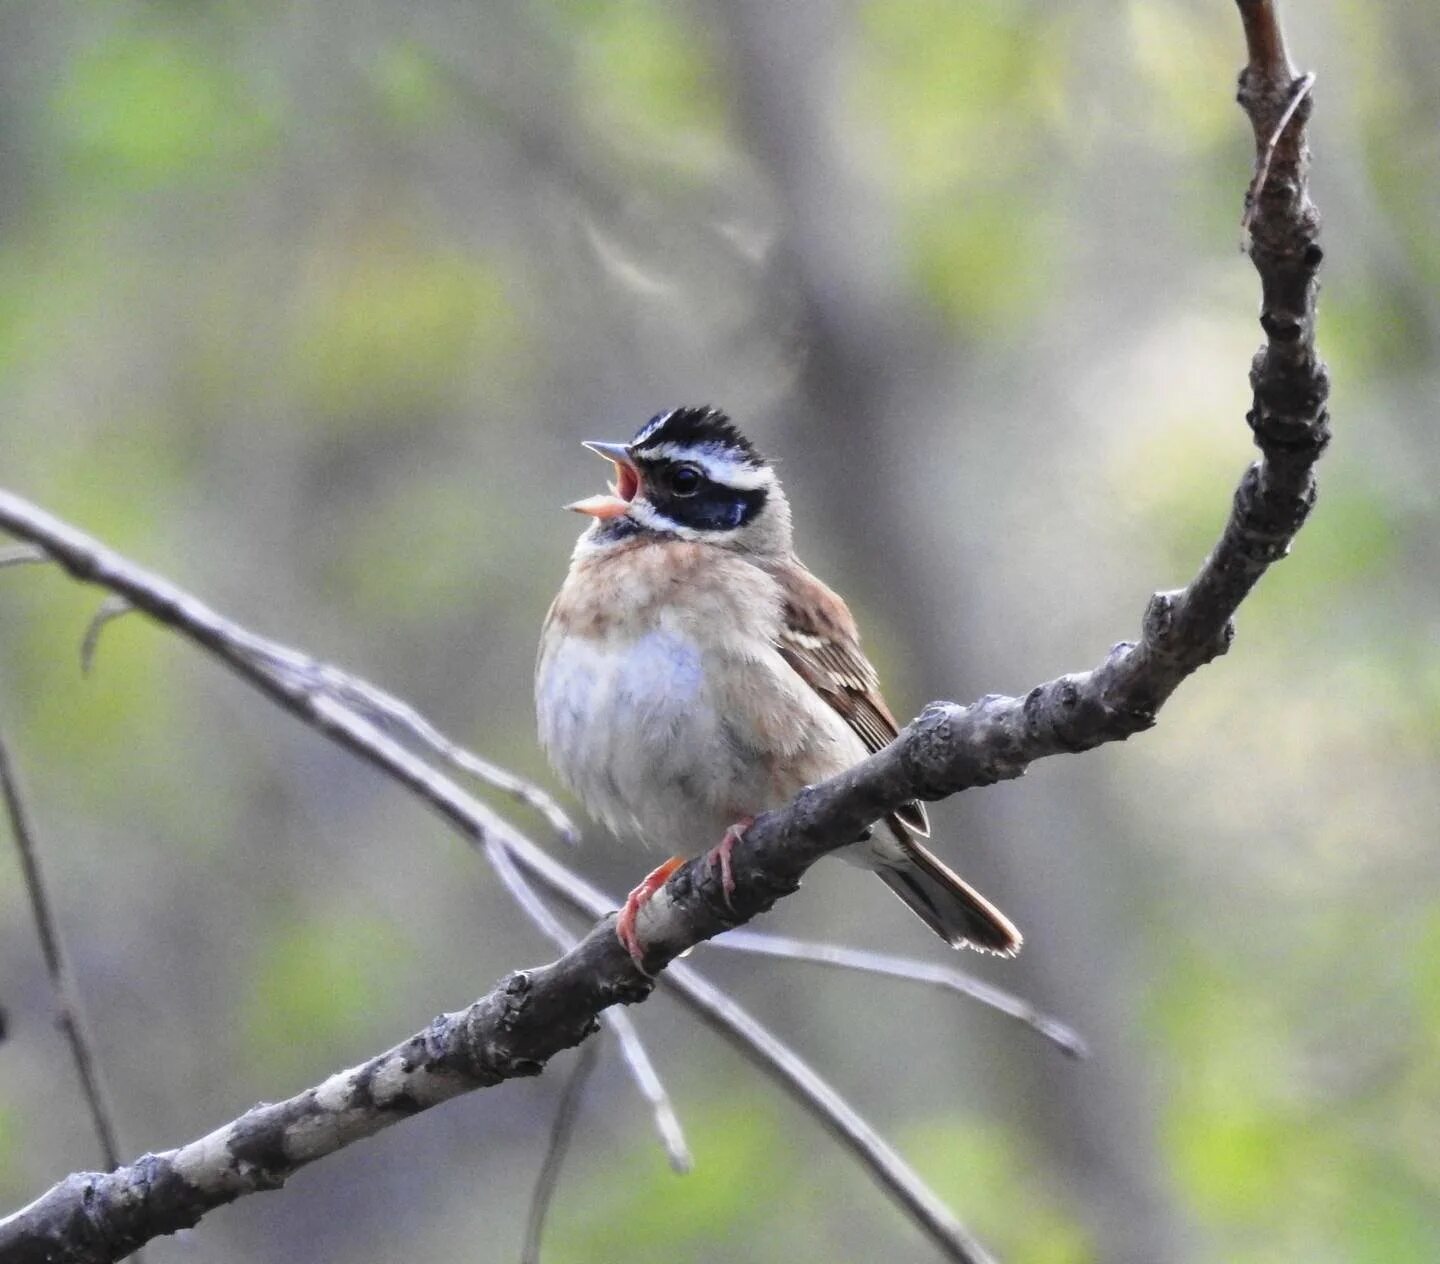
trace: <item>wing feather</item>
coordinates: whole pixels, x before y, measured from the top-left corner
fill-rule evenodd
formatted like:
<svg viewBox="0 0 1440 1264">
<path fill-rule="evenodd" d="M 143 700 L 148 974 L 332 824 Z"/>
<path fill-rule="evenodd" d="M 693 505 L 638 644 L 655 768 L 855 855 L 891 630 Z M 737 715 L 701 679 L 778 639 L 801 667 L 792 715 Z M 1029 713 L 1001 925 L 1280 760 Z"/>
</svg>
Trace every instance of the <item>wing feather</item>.
<svg viewBox="0 0 1440 1264">
<path fill-rule="evenodd" d="M 841 598 L 795 560 L 774 572 L 783 592 L 782 621 L 776 645 L 786 662 L 841 715 L 871 753 L 886 747 L 898 734 L 897 724 L 880 691 L 878 674 L 861 649 L 857 626 Z M 893 819 L 915 834 L 928 837 L 929 827 L 923 804 L 913 801 L 896 810 Z"/>
</svg>

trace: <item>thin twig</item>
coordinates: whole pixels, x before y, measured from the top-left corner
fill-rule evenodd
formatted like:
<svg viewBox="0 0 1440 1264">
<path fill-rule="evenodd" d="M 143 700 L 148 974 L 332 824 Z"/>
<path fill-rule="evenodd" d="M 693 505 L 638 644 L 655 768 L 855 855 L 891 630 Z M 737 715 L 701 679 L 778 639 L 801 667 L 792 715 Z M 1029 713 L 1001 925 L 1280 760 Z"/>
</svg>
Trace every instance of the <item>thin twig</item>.
<svg viewBox="0 0 1440 1264">
<path fill-rule="evenodd" d="M 112 594 L 106 597 L 88 624 L 82 639 L 80 657 L 82 674 L 88 676 L 92 670 L 101 635 L 105 627 L 114 620 L 134 610 L 134 606 L 125 598 Z"/>
<path fill-rule="evenodd" d="M 1086 1042 L 1075 1030 L 1061 1020 L 1043 1012 L 1024 999 L 964 971 L 921 959 L 870 951 L 834 944 L 808 941 L 741 928 L 709 941 L 713 947 L 813 963 L 936 986 L 976 1001 L 1030 1027 L 1055 1044 L 1063 1053 L 1079 1059 L 1089 1055 Z"/>
<path fill-rule="evenodd" d="M 265 680 L 264 691 L 292 712 L 314 724 L 321 698 L 372 708 L 380 720 L 470 774 L 540 813 L 567 843 L 579 836 L 568 816 L 542 789 L 494 765 L 449 739 L 415 709 L 380 688 L 334 666 L 259 635 L 226 618 L 194 596 L 160 576 L 134 565 L 68 524 L 8 493 L 0 493 L 6 504 L 18 512 L 15 533 L 78 579 L 99 584 L 164 624 L 180 630 L 255 685 Z M 38 529 L 39 535 L 31 538 L 29 528 Z"/>
<path fill-rule="evenodd" d="M 13 566 L 50 563 L 51 559 L 45 551 L 35 546 L 25 545 L 0 549 L 0 569 Z"/>
<path fill-rule="evenodd" d="M 7 744 L 0 737 L 0 787 L 14 839 L 45 965 L 55 998 L 57 1023 L 69 1045 L 105 1163 L 112 1168 L 120 1164 L 120 1149 L 112 1111 L 102 1081 L 92 1035 L 69 964 L 59 924 L 43 878 L 34 829 L 13 766 Z"/>
<path fill-rule="evenodd" d="M 579 845 L 580 831 L 555 801 L 538 788 L 453 741 L 440 731 L 415 708 L 361 679 L 321 664 L 340 697 L 399 725 L 452 766 L 505 793 L 543 816 L 562 842 L 570 846 Z"/>
<path fill-rule="evenodd" d="M 605 1012 L 619 1043 L 622 1057 L 629 1068 L 638 1090 L 650 1105 L 654 1122 L 665 1149 L 670 1167 L 678 1175 L 687 1175 L 694 1169 L 694 1159 L 672 1101 L 640 1035 L 636 1024 L 625 1012 L 612 1009 Z"/>
<path fill-rule="evenodd" d="M 260 665 L 289 678 L 302 690 L 326 693 L 386 727 L 432 751 L 445 762 L 540 813 L 564 844 L 575 846 L 580 840 L 579 831 L 564 811 L 546 792 L 451 740 L 414 707 L 360 677 L 232 624 L 233 642 L 239 652 L 254 657 Z"/>
<path fill-rule="evenodd" d="M 521 1264 L 540 1264 L 542 1238 L 546 1219 L 563 1163 L 571 1142 L 585 1086 L 597 1062 L 600 1040 L 592 1039 L 581 1046 L 578 1058 L 567 1080 L 557 1108 L 545 1156 L 533 1194 Z"/>
<path fill-rule="evenodd" d="M 1236 0 L 1247 44 L 1247 70 L 1261 76 L 1272 83 L 1293 81 L 1295 73 L 1290 61 L 1282 28 L 1280 24 L 1274 0 Z M 1242 108 L 1250 108 L 1242 101 Z"/>
<path fill-rule="evenodd" d="M 730 995 L 683 962 L 672 962 L 658 982 L 751 1061 L 763 1061 L 789 1093 L 805 1104 L 836 1140 L 860 1159 L 876 1181 L 923 1230 L 945 1258 L 958 1264 L 993 1264 L 993 1257 L 880 1134 L 857 1113 L 850 1103 L 793 1050 L 745 1010 Z"/>
<path fill-rule="evenodd" d="M 579 829 L 554 799 L 539 788 L 449 738 L 416 709 L 384 690 L 333 665 L 304 654 L 221 619 L 214 630 L 227 640 L 229 652 L 239 657 L 251 656 L 281 675 L 289 676 L 299 689 L 331 692 L 338 698 L 360 708 L 430 750 L 447 763 L 539 813 L 562 841 L 571 846 L 580 843 Z M 82 673 L 90 674 L 101 634 L 108 623 L 137 607 L 121 594 L 113 594 L 104 601 L 84 633 L 81 648 Z M 0 567 L 52 562 L 52 556 L 42 548 L 29 544 L 0 550 Z"/>
<path fill-rule="evenodd" d="M 671 1167 L 677 1174 L 688 1174 L 693 1168 L 693 1157 L 671 1100 L 640 1036 L 635 1022 L 624 1010 L 613 1007 L 604 1011 L 602 1019 L 616 1035 L 621 1056 L 631 1074 L 637 1088 L 651 1107 L 655 1125 Z M 578 938 L 566 930 L 546 905 L 502 845 L 492 840 L 484 845 L 485 854 L 515 901 L 539 928 L 564 952 L 574 948 Z"/>
<path fill-rule="evenodd" d="M 1241 250 L 1246 249 L 1250 228 L 1256 212 L 1259 199 L 1264 191 L 1275 152 L 1282 135 L 1302 103 L 1313 88 L 1316 77 L 1314 72 L 1307 72 L 1297 83 L 1289 102 L 1257 159 L 1257 168 L 1245 196 L 1241 227 L 1242 236 Z"/>
</svg>

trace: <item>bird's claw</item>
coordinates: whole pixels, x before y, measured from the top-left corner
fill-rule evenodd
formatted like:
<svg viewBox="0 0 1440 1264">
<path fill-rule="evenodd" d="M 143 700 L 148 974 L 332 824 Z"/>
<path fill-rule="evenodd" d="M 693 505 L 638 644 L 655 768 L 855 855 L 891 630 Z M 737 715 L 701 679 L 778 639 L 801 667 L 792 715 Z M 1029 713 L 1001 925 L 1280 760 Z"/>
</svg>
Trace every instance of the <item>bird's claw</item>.
<svg viewBox="0 0 1440 1264">
<path fill-rule="evenodd" d="M 648 978 L 653 977 L 644 964 L 645 950 L 639 939 L 636 924 L 639 911 L 684 863 L 682 857 L 672 857 L 649 874 L 631 891 L 618 915 L 615 928 L 617 937 L 639 971 Z"/>
<path fill-rule="evenodd" d="M 722 886 L 726 907 L 733 911 L 732 897 L 735 887 L 731 855 L 734 847 L 753 823 L 755 817 L 745 816 L 728 828 L 720 843 L 715 846 L 709 854 L 708 859 L 712 869 L 717 863 L 720 869 Z"/>
</svg>

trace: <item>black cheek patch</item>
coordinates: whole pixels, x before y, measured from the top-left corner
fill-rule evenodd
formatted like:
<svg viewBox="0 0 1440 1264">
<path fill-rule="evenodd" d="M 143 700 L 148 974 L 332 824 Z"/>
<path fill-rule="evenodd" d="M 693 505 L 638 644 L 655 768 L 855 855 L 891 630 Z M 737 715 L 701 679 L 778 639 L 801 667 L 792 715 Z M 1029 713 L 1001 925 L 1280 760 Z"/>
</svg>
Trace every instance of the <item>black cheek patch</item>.
<svg viewBox="0 0 1440 1264">
<path fill-rule="evenodd" d="M 679 497 L 669 494 L 652 498 L 657 508 L 664 516 L 681 525 L 700 531 L 727 531 L 745 525 L 759 513 L 768 496 L 765 488 L 742 490 L 707 481 L 694 497 Z"/>
</svg>

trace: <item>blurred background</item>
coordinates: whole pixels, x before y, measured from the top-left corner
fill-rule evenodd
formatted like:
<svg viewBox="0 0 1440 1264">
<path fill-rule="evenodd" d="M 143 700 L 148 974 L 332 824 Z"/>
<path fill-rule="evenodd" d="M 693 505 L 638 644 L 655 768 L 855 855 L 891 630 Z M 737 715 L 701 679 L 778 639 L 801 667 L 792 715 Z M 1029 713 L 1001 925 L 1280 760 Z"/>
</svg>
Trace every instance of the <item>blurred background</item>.
<svg viewBox="0 0 1440 1264">
<path fill-rule="evenodd" d="M 1251 448 L 1244 422 L 1259 286 L 1237 246 L 1251 135 L 1232 98 L 1244 41 L 1226 0 L 1124 2 L 644 0 L 112 3 L 0 5 L 0 480 L 257 629 L 374 678 L 496 761 L 553 785 L 534 740 L 529 680 L 538 628 L 581 523 L 558 506 L 601 489 L 604 470 L 577 441 L 627 438 L 650 414 L 679 403 L 723 405 L 782 464 L 804 558 L 850 598 L 898 713 L 1087 668 L 1136 627 L 1150 591 L 1185 583 L 1217 534 Z M 1010 913 L 1028 937 L 1020 960 L 962 962 L 1075 1022 L 1095 1052 L 1078 1065 L 995 1014 L 909 986 L 701 948 L 692 959 L 815 1061 L 1008 1264 L 1432 1260 L 1440 1257 L 1440 667 L 1434 402 L 1440 370 L 1440 30 L 1432 7 L 1315 0 L 1285 13 L 1296 61 L 1317 71 L 1315 195 L 1327 220 L 1321 346 L 1333 369 L 1335 433 L 1313 522 L 1241 612 L 1235 649 L 1182 688 L 1153 732 L 937 808 L 939 849 Z M 407 797 L 141 618 L 113 624 L 86 681 L 77 646 L 100 594 L 33 567 L 0 575 L 0 722 L 20 763 L 129 1152 L 170 1147 L 376 1052 L 551 952 L 471 852 Z M 927 1261 L 934 1250 L 798 1108 L 661 995 L 635 1013 L 688 1126 L 697 1170 L 672 1176 L 629 1079 L 611 1055 L 593 1078 L 548 1237 L 548 1261 Z M 563 1073 L 472 1095 L 364 1143 L 147 1251 L 151 1262 L 513 1260 Z M 0 1209 L 99 1159 L 58 1032 L 14 861 L 0 853 Z M 877 884 L 826 864 L 765 923 L 790 932 L 953 961 Z M 651 863 L 590 828 L 578 865 L 619 893 Z"/>
</svg>

